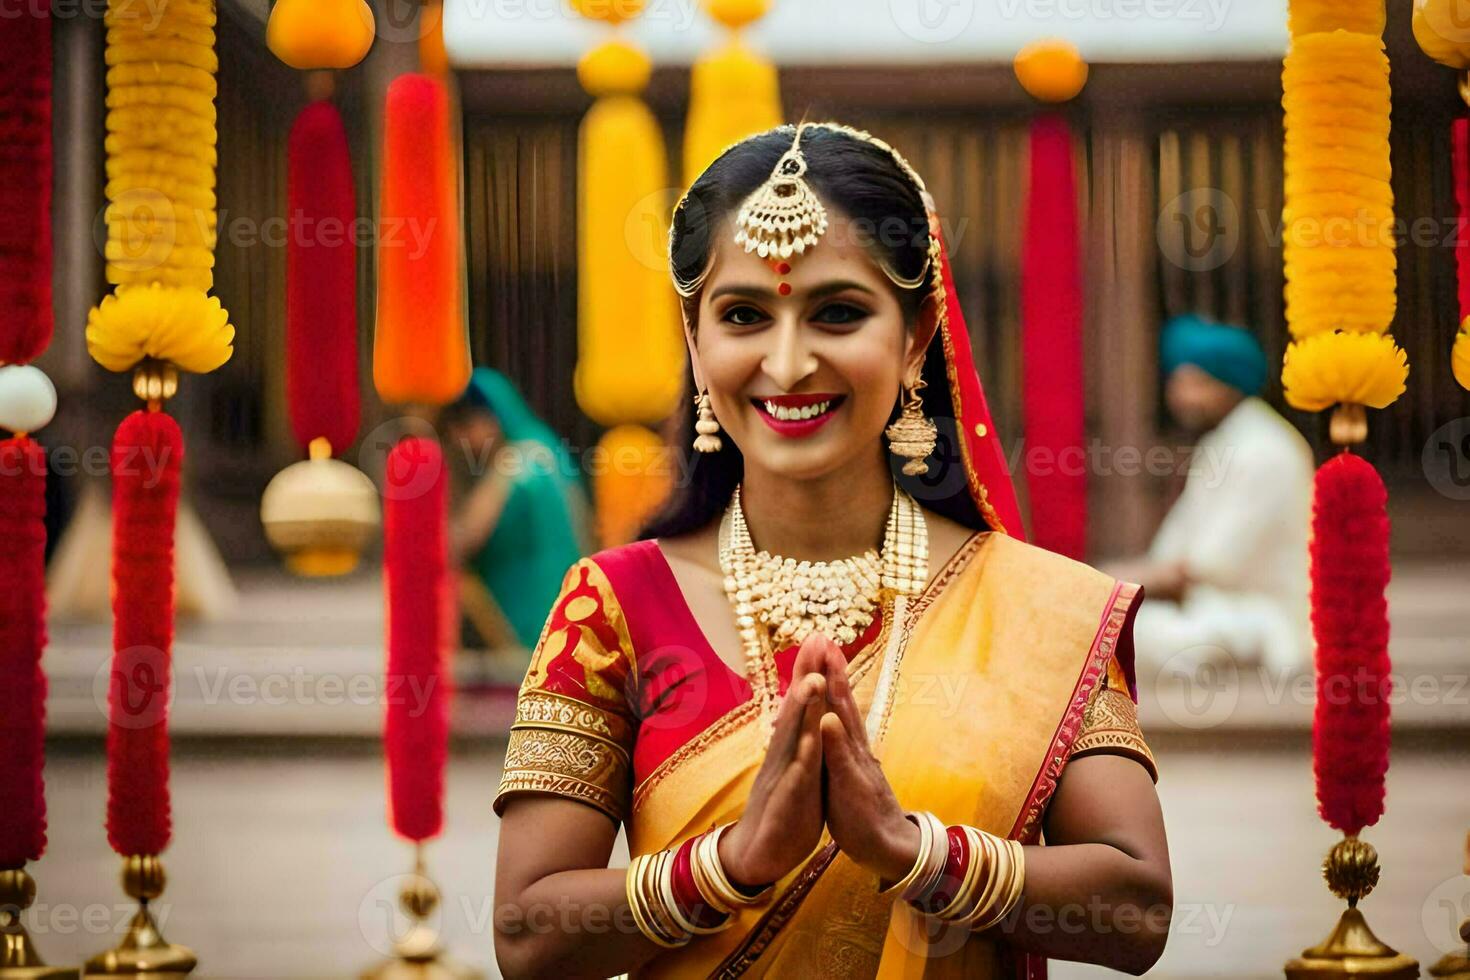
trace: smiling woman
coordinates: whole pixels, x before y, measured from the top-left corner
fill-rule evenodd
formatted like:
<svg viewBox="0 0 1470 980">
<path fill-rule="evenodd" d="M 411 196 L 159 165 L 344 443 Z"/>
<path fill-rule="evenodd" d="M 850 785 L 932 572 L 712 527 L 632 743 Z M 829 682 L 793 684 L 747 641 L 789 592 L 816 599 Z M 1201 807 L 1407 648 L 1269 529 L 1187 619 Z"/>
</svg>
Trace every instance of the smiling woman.
<svg viewBox="0 0 1470 980">
<path fill-rule="evenodd" d="M 1049 955 L 1142 972 L 1158 958 L 1167 935 L 1172 891 L 1153 763 L 1134 716 L 1131 627 L 1141 590 L 1021 542 L 1015 497 L 977 377 L 932 204 L 915 172 L 885 143 L 843 126 L 820 124 L 774 129 L 730 148 L 694 184 L 674 214 L 670 257 L 699 397 L 692 477 L 640 541 L 581 560 L 568 572 L 523 686 L 496 807 L 504 818 L 497 881 L 497 951 L 505 975 L 1037 977 Z M 546 907 L 578 912 L 555 931 L 515 928 Z M 607 868 L 619 823 L 628 831 L 632 867 Z M 1083 908 L 1092 912 L 1087 931 L 1057 927 Z"/>
</svg>

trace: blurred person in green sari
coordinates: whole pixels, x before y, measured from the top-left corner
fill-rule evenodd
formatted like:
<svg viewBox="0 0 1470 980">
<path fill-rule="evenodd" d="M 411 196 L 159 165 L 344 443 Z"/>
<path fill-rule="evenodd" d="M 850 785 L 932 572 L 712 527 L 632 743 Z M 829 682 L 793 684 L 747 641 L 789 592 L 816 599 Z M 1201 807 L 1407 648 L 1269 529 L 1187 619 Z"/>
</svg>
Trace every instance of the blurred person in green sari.
<svg viewBox="0 0 1470 980">
<path fill-rule="evenodd" d="M 532 411 L 511 381 L 500 372 L 477 367 L 464 396 L 443 411 L 441 427 L 449 456 L 470 475 L 469 485 L 456 507 L 451 529 L 452 549 L 463 575 L 462 602 L 473 625 L 490 647 L 512 643 L 528 650 L 534 646 L 557 595 L 565 569 L 589 551 L 588 501 L 574 459 L 552 429 Z"/>
</svg>

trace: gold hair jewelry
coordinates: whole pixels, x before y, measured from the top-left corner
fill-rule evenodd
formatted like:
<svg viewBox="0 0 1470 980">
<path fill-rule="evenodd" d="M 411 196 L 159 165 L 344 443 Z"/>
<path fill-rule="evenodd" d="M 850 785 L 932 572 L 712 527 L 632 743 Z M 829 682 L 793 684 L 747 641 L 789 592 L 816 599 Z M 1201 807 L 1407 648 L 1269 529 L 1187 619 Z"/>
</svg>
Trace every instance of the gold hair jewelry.
<svg viewBox="0 0 1470 980">
<path fill-rule="evenodd" d="M 719 436 L 720 427 L 713 411 L 710 397 L 707 388 L 695 396 L 697 416 L 695 428 L 697 434 L 693 444 L 694 451 L 702 453 L 715 453 L 722 449 L 722 441 Z"/>
<path fill-rule="evenodd" d="M 897 456 L 906 460 L 902 468 L 903 474 L 911 476 L 922 475 L 928 471 L 926 459 L 934 450 L 937 443 L 937 429 L 934 422 L 924 414 L 921 393 L 926 383 L 920 376 L 916 381 L 903 385 L 903 406 L 899 417 L 886 430 L 892 452 Z"/>
<path fill-rule="evenodd" d="M 735 241 L 747 252 L 754 252 L 762 258 L 788 259 L 794 254 L 800 254 L 816 244 L 827 228 L 827 216 L 825 208 L 803 178 L 808 167 L 800 148 L 803 127 L 797 127 L 792 146 L 779 159 L 770 177 L 743 202 L 737 216 Z"/>
</svg>

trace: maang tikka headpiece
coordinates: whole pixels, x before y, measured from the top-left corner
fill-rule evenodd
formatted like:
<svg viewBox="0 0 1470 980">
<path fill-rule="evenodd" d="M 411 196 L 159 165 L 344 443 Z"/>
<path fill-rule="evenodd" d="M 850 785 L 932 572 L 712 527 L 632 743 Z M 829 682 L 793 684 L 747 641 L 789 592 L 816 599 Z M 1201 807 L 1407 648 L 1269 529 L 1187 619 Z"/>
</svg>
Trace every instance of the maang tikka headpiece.
<svg viewBox="0 0 1470 980">
<path fill-rule="evenodd" d="M 827 228 L 827 211 L 803 178 L 808 166 L 799 146 L 805 126 L 798 126 L 792 145 L 780 159 L 769 178 L 743 202 L 737 216 L 735 241 L 747 252 L 754 252 L 762 258 L 787 259 L 815 245 Z"/>
<path fill-rule="evenodd" d="M 886 261 L 879 261 L 884 272 L 899 289 L 917 289 L 928 281 L 941 317 L 946 314 L 940 241 L 933 204 L 921 178 L 902 155 L 889 144 L 864 131 L 836 123 L 822 122 L 797 125 L 791 147 L 781 156 L 768 179 L 745 199 L 737 213 L 735 242 L 747 252 L 753 252 L 772 263 L 779 276 L 791 271 L 787 260 L 814 247 L 828 228 L 827 210 L 806 181 L 807 162 L 801 150 L 801 137 L 808 129 L 824 129 L 860 140 L 888 152 L 922 196 L 931 223 L 926 261 L 914 276 L 903 276 Z M 712 253 L 699 274 L 684 281 L 673 271 L 674 288 L 681 297 L 693 297 L 701 288 L 714 262 Z M 676 204 L 676 212 L 685 207 L 689 200 L 688 193 Z M 671 225 L 670 246 L 674 242 Z"/>
</svg>

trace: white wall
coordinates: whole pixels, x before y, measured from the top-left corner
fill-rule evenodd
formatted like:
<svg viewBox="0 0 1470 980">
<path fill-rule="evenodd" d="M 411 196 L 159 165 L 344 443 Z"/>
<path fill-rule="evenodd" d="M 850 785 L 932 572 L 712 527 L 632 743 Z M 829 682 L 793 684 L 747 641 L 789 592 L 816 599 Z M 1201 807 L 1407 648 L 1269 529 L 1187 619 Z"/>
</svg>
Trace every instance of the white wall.
<svg viewBox="0 0 1470 980">
<path fill-rule="evenodd" d="M 1286 45 L 1286 0 L 774 0 L 772 13 L 752 29 L 752 41 L 781 64 L 865 63 L 896 64 L 1007 61 L 1028 41 L 1054 35 L 1072 40 L 1089 61 L 1177 61 L 1281 57 Z M 606 33 L 604 28 L 576 16 L 563 0 L 446 0 L 446 40 L 451 58 L 460 66 L 569 65 Z M 629 31 L 659 64 L 685 64 L 720 36 L 695 0 L 647 0 L 646 10 Z"/>
</svg>

